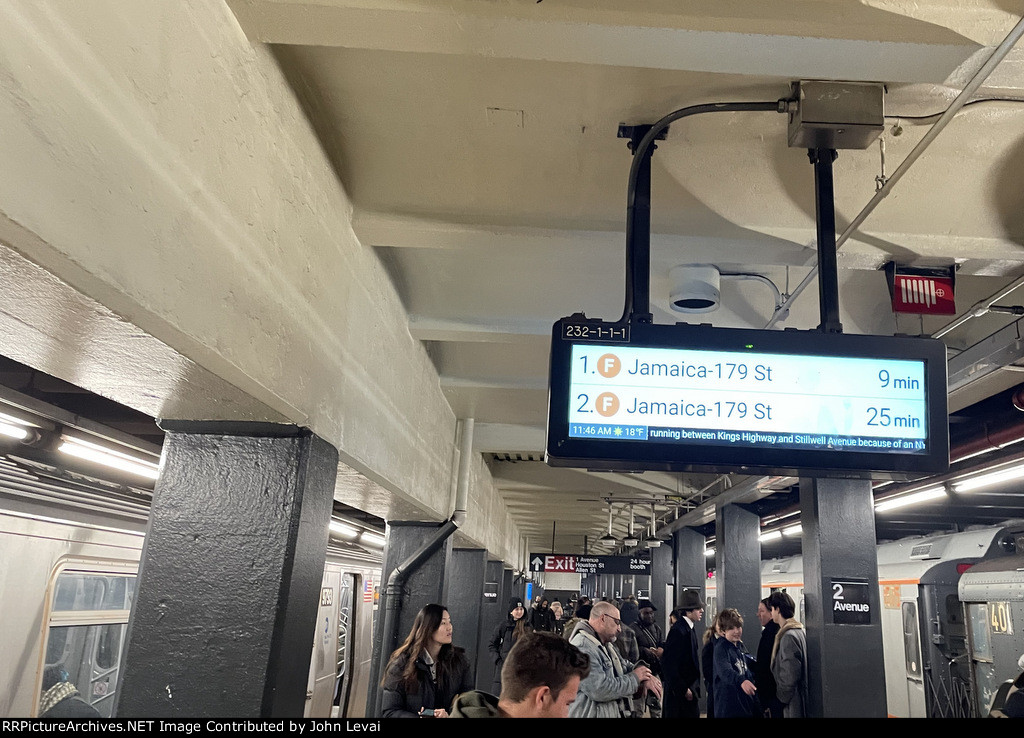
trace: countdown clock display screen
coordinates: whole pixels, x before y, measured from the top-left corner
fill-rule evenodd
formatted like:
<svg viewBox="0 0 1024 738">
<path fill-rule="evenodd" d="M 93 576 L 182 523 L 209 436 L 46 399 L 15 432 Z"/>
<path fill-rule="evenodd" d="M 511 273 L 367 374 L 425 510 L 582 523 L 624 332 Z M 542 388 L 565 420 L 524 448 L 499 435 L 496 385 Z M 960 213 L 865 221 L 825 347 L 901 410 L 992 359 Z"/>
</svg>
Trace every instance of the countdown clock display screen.
<svg viewBox="0 0 1024 738">
<path fill-rule="evenodd" d="M 602 469 L 727 470 L 901 478 L 948 468 L 945 349 L 940 340 L 833 334 L 805 331 L 758 331 L 691 326 L 624 325 L 565 319 L 555 324 L 552 343 L 547 452 L 548 464 Z"/>
</svg>

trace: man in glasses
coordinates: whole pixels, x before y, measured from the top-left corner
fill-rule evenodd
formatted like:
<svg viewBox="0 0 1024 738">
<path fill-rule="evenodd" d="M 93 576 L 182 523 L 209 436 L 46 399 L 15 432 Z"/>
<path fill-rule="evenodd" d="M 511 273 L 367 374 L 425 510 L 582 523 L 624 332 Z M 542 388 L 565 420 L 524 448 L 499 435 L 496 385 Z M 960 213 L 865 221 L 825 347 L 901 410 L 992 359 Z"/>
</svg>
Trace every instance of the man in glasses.
<svg viewBox="0 0 1024 738">
<path fill-rule="evenodd" d="M 588 621 L 578 624 L 569 642 L 588 656 L 590 661 L 590 674 L 580 682 L 577 698 L 570 707 L 568 716 L 581 718 L 600 717 L 630 717 L 633 713 L 631 698 L 635 695 L 640 696 L 649 691 L 660 699 L 662 692 L 661 682 L 642 661 L 636 664 L 623 660 L 612 645 L 622 628 L 619 610 L 610 602 L 598 602 L 593 607 Z"/>
</svg>

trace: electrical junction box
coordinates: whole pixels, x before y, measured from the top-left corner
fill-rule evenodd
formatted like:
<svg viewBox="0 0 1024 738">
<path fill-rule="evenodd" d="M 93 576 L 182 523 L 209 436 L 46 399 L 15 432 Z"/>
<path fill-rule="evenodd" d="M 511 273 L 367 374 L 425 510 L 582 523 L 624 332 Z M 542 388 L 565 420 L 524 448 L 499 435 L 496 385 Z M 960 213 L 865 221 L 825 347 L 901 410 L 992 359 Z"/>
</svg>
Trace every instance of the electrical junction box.
<svg viewBox="0 0 1024 738">
<path fill-rule="evenodd" d="M 790 147 L 812 149 L 865 149 L 875 141 L 884 129 L 883 84 L 877 83 L 822 81 L 800 81 L 793 83 L 793 98 L 797 101 L 789 113 L 788 142 Z"/>
</svg>

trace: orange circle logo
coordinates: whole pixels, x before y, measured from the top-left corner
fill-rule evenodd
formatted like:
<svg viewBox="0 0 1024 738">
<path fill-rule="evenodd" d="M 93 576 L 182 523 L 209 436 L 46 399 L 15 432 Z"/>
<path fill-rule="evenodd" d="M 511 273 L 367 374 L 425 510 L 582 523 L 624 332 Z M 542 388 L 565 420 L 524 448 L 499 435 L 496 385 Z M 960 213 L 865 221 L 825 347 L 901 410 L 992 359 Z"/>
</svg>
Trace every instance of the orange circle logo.
<svg viewBox="0 0 1024 738">
<path fill-rule="evenodd" d="M 599 395 L 596 399 L 595 405 L 598 413 L 605 417 L 610 417 L 616 414 L 619 408 L 619 400 L 617 396 L 610 392 L 606 392 Z"/>
<path fill-rule="evenodd" d="M 621 368 L 621 362 L 616 355 L 609 353 L 601 356 L 598 360 L 598 371 L 604 378 L 613 378 L 618 374 Z"/>
</svg>

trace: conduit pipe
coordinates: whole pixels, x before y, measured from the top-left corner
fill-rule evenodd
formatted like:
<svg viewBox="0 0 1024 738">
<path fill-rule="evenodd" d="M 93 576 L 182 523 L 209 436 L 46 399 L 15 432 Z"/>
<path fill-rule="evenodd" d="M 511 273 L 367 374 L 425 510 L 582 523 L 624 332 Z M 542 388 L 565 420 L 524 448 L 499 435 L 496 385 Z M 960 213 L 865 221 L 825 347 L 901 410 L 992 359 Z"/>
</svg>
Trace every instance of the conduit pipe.
<svg viewBox="0 0 1024 738">
<path fill-rule="evenodd" d="M 894 186 L 942 131 L 1004 58 L 1024 34 L 1024 17 L 1022 17 L 961 92 L 895 171 L 844 231 L 836 240 L 837 251 L 860 226 L 883 199 L 888 196 Z M 765 327 L 770 328 L 785 317 L 792 303 L 806 288 L 817 275 L 818 269 L 816 265 L 786 299 L 780 308 L 775 311 Z"/>
<path fill-rule="evenodd" d="M 408 579 L 460 526 L 465 520 L 467 510 L 468 490 L 471 470 L 474 418 L 460 420 L 458 425 L 461 431 L 460 448 L 455 505 L 452 515 L 421 547 L 392 571 L 384 588 L 384 611 L 382 621 L 382 653 L 374 669 L 374 688 L 380 682 L 380 662 L 385 660 L 398 640 L 399 613 L 405 584 Z M 380 715 L 384 691 L 377 687 L 374 702 L 374 714 Z"/>
<path fill-rule="evenodd" d="M 939 338 L 949 333 L 967 322 L 974 317 L 979 317 L 989 311 L 992 305 L 1005 297 L 1024 284 L 1024 277 L 1020 277 L 1014 281 L 1009 285 L 993 295 L 977 302 L 963 315 L 939 330 L 932 334 L 934 338 Z"/>
</svg>

